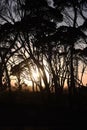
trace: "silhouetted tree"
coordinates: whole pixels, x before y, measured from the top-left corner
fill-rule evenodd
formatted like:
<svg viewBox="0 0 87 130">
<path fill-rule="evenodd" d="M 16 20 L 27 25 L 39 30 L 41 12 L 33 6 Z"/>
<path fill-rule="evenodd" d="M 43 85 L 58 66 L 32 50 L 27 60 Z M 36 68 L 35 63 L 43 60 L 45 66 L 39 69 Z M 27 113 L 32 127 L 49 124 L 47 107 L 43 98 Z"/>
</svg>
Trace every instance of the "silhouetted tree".
<svg viewBox="0 0 87 130">
<path fill-rule="evenodd" d="M 45 70 L 45 66 L 43 62 L 43 58 L 45 59 L 49 67 L 51 83 L 54 84 L 55 88 L 55 93 L 58 93 L 60 88 L 63 89 L 65 81 L 66 78 L 67 80 L 69 90 L 70 94 L 75 93 L 76 82 L 77 78 L 75 74 L 75 68 L 74 63 L 75 65 L 76 58 L 81 57 L 82 53 L 82 52 L 77 53 L 77 50 L 75 46 L 79 43 L 79 39 L 86 43 L 87 37 L 86 32 L 85 34 L 87 27 L 87 16 L 85 15 L 86 11 L 85 9 L 87 5 L 87 4 L 86 0 L 75 0 L 77 1 L 71 0 L 53 0 L 54 4 L 53 7 L 49 5 L 48 1 L 44 0 L 37 0 L 39 1 L 31 0 L 17 0 L 19 1 L 13 0 L 15 1 L 5 0 L 3 1 L 1 0 L 0 5 L 1 3 L 0 10 L 0 18 L 1 22 L 0 31 L 1 31 L 0 38 L 0 44 L 2 52 L 0 55 L 1 60 L 0 63 L 2 67 L 0 71 L 1 71 L 1 79 L 0 84 L 2 84 L 2 79 L 3 73 L 5 70 L 7 77 L 9 83 L 9 77 L 7 65 L 9 60 L 16 52 L 17 54 L 19 49 L 24 48 L 33 62 L 37 67 L 43 79 L 45 86 L 47 92 L 50 93 L 50 84 L 48 83 L 47 76 Z M 79 22 L 80 19 L 84 21 Z M 84 54 L 85 50 L 83 50 Z"/>
</svg>

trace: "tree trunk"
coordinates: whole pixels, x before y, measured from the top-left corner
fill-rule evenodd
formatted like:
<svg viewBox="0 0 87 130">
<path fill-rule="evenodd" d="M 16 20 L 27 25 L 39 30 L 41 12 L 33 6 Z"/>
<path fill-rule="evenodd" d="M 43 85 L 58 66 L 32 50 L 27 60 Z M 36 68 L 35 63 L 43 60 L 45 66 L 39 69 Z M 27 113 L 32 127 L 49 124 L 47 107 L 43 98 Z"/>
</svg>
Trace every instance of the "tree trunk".
<svg viewBox="0 0 87 130">
<path fill-rule="evenodd" d="M 4 63 L 4 67 L 6 74 L 7 81 L 7 85 L 9 89 L 9 91 L 11 91 L 11 87 L 10 80 L 7 68 L 6 63 Z"/>
<path fill-rule="evenodd" d="M 70 65 L 70 90 L 73 95 L 75 92 L 75 86 L 74 73 L 73 60 L 73 50 L 74 46 L 72 44 L 71 46 L 71 51 L 70 49 L 71 53 L 71 57 L 69 58 L 71 58 Z"/>
<path fill-rule="evenodd" d="M 2 77 L 3 73 L 2 75 L 2 70 L 0 66 L 0 88 L 2 91 L 2 85 L 3 87 L 2 81 Z"/>
</svg>

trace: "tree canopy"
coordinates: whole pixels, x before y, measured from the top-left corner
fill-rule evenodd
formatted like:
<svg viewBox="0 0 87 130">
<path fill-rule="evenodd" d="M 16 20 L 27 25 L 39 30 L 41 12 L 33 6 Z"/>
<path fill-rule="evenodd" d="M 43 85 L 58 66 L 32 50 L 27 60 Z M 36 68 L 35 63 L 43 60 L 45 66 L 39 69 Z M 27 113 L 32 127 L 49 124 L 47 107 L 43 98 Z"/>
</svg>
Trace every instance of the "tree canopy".
<svg viewBox="0 0 87 130">
<path fill-rule="evenodd" d="M 57 0 L 49 1 L 53 3 L 52 6 L 48 0 L 37 0 L 39 1 L 33 0 L 1 0 L 0 3 L 0 82 L 1 90 L 4 86 L 5 82 L 7 87 L 7 88 L 11 89 L 10 78 L 11 75 L 14 71 L 18 79 L 18 87 L 21 88 L 21 83 L 23 80 L 23 75 L 28 75 L 28 80 L 31 80 L 33 85 L 32 84 L 33 92 L 36 85 L 38 87 L 37 91 L 45 92 L 49 93 L 54 92 L 57 94 L 63 91 L 64 86 L 67 86 L 70 93 L 74 93 L 77 87 L 84 84 L 82 80 L 83 74 L 85 70 L 83 65 L 82 71 L 82 75 L 79 79 L 79 72 L 80 62 L 86 66 L 87 54 L 86 55 L 87 45 L 86 46 L 87 38 L 87 32 L 86 34 L 87 28 L 87 4 L 86 0 Z M 39 74 L 38 80 L 35 80 L 32 76 L 33 70 L 37 70 Z M 3 82 L 4 78 L 4 84 Z M 41 85 L 44 84 L 44 88 L 43 85 Z"/>
</svg>

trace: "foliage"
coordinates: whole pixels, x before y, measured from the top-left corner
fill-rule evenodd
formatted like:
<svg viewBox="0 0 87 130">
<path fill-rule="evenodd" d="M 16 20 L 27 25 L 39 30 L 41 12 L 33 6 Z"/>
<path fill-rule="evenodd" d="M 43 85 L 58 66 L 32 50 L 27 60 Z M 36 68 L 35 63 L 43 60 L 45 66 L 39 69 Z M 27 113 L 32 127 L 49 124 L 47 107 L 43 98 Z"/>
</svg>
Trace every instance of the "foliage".
<svg viewBox="0 0 87 130">
<path fill-rule="evenodd" d="M 54 92 L 57 94 L 63 91 L 64 85 L 65 87 L 66 81 L 70 94 L 75 93 L 76 87 L 77 87 L 81 84 L 78 74 L 79 69 L 78 65 L 80 61 L 84 62 L 84 57 L 87 57 L 86 52 L 87 46 L 86 48 L 87 34 L 86 35 L 87 27 L 87 15 L 86 17 L 87 8 L 86 10 L 87 4 L 86 0 L 54 0 L 53 2 L 53 6 L 50 6 L 50 5 L 47 0 L 37 0 L 39 1 L 33 0 L 13 0 L 15 1 L 6 0 L 2 1 L 2 0 L 0 2 L 0 19 L 1 23 L 0 30 L 0 66 L 0 86 L 3 86 L 2 80 L 4 72 L 7 83 L 6 81 L 7 86 L 10 86 L 10 73 L 14 72 L 18 73 L 19 84 L 20 86 L 21 74 L 27 70 L 29 71 L 29 75 L 31 75 L 31 66 L 33 66 L 33 68 L 37 68 L 40 75 L 39 83 L 31 78 L 34 88 L 34 84 L 38 86 L 41 92 L 48 92 L 46 93 Z M 77 49 L 76 46 L 80 47 L 79 43 L 81 42 L 82 47 L 84 45 L 86 46 L 83 48 Z M 44 89 L 42 86 L 42 81 L 44 84 Z M 46 72 L 49 76 L 49 81 L 48 78 Z M 16 55 L 17 59 L 14 59 Z M 12 57 L 13 59 L 14 62 L 12 62 Z M 17 61 L 18 58 L 18 63 Z"/>
</svg>

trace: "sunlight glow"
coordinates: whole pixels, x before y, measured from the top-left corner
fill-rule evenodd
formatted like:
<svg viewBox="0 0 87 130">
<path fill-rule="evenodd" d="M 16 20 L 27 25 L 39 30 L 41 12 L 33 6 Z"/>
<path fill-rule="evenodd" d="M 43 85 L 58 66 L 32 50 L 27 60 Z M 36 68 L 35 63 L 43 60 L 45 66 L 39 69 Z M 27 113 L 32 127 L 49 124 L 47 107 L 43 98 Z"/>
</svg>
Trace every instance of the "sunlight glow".
<svg viewBox="0 0 87 130">
<path fill-rule="evenodd" d="M 12 75 L 10 77 L 12 87 L 13 85 L 14 87 L 17 82 L 17 77 Z"/>
<path fill-rule="evenodd" d="M 30 81 L 26 79 L 24 79 L 24 83 L 28 85 L 28 86 L 32 86 L 32 81 Z"/>
<path fill-rule="evenodd" d="M 37 87 L 38 92 L 39 90 L 39 86 L 37 85 L 41 84 L 41 85 L 44 89 L 45 84 L 44 86 L 43 75 L 43 74 L 42 70 L 37 70 L 39 69 L 35 66 L 32 66 L 31 71 L 31 73 L 28 73 L 28 70 L 23 77 L 20 77 L 21 80 L 20 85 L 21 83 L 24 91 L 25 89 L 31 91 L 33 91 L 33 86 L 34 88 L 35 92 Z M 47 80 L 50 85 L 50 72 L 49 67 L 45 59 L 43 59 L 43 62 L 44 66 L 47 79 Z M 10 75 L 11 82 L 11 86 L 17 88 L 18 86 L 18 81 L 17 77 L 12 75 L 11 77 Z M 87 75 L 87 67 L 83 76 L 82 81 L 85 86 L 87 86 L 87 79 L 86 81 Z M 78 74 L 79 79 L 81 79 L 82 71 L 81 73 L 82 67 L 80 64 L 79 71 L 79 76 Z M 67 85 L 67 80 L 65 80 L 64 87 L 64 89 L 67 89 L 68 83 Z M 62 62 L 61 63 L 62 65 Z"/>
<path fill-rule="evenodd" d="M 32 79 L 35 81 L 39 81 L 40 76 L 40 72 L 39 74 L 37 67 L 35 70 L 33 68 L 32 73 Z"/>
</svg>

